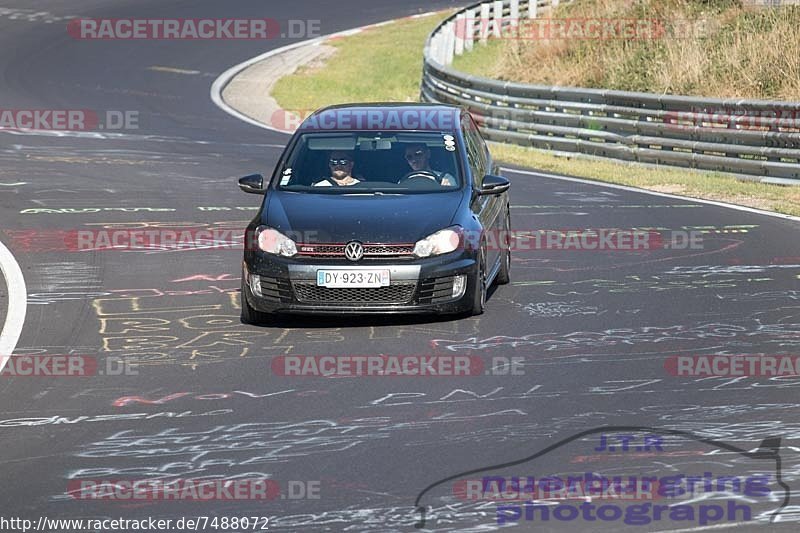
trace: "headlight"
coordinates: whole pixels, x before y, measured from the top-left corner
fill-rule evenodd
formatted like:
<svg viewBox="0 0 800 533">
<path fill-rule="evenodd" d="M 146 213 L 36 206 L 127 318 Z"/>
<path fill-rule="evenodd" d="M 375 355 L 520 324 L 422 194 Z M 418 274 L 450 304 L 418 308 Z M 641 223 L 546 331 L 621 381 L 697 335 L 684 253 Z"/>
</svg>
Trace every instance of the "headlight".
<svg viewBox="0 0 800 533">
<path fill-rule="evenodd" d="M 416 243 L 413 252 L 418 257 L 428 257 L 448 253 L 458 249 L 462 243 L 463 230 L 458 226 L 441 230 L 421 240 Z"/>
<path fill-rule="evenodd" d="M 256 236 L 259 249 L 267 253 L 289 257 L 293 256 L 297 254 L 297 250 L 295 242 L 279 232 L 266 226 L 259 226 L 256 230 Z"/>
</svg>

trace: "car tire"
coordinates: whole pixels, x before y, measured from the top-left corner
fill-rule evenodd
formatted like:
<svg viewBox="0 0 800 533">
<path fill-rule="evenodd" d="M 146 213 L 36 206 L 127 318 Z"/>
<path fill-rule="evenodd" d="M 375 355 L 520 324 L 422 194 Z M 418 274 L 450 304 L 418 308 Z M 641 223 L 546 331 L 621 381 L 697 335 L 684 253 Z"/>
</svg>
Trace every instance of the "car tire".
<svg viewBox="0 0 800 533">
<path fill-rule="evenodd" d="M 503 230 L 509 242 L 504 243 L 505 249 L 503 253 L 502 252 L 500 267 L 496 276 L 495 280 L 498 285 L 508 284 L 510 281 L 511 255 L 510 244 L 511 246 L 510 229 L 510 211 L 507 205 L 503 229 Z"/>
<path fill-rule="evenodd" d="M 471 312 L 471 316 L 475 316 L 483 314 L 485 307 L 486 300 L 488 289 L 486 282 L 486 267 L 485 250 L 482 246 L 479 252 L 478 268 L 475 277 L 475 288 L 473 296 L 473 303 Z"/>
<path fill-rule="evenodd" d="M 250 306 L 247 300 L 246 292 L 248 288 L 245 282 L 245 277 L 243 274 L 241 285 L 241 292 L 240 296 L 241 302 L 241 317 L 240 319 L 242 323 L 252 325 L 261 325 L 269 321 L 271 314 L 259 311 Z"/>
</svg>

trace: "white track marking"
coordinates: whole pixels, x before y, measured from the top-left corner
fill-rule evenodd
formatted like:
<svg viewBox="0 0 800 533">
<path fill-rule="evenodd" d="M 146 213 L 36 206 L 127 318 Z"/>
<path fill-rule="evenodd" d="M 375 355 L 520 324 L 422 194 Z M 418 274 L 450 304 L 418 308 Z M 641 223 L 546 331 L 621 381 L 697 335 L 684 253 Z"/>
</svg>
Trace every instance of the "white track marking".
<svg viewBox="0 0 800 533">
<path fill-rule="evenodd" d="M 4 367 L 15 348 L 22 331 L 27 309 L 27 292 L 24 277 L 14 257 L 5 245 L 0 241 L 0 269 L 5 279 L 5 283 L 8 288 L 8 307 L 4 325 L 0 334 L 0 372 Z"/>
<path fill-rule="evenodd" d="M 536 176 L 550 179 L 554 179 L 622 190 L 661 197 L 681 200 L 712 205 L 742 211 L 800 222 L 800 217 L 768 211 L 716 201 L 707 200 L 651 191 L 634 187 L 607 183 L 584 179 L 570 177 L 547 173 L 501 167 L 505 172 Z"/>
</svg>

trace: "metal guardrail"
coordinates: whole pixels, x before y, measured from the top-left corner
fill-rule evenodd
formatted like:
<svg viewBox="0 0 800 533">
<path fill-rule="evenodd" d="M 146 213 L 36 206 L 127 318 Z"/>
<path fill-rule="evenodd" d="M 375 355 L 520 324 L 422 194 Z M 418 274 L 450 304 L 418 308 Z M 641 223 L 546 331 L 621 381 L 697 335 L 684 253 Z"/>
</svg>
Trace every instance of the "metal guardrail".
<svg viewBox="0 0 800 533">
<path fill-rule="evenodd" d="M 735 173 L 763 181 L 800 180 L 800 102 L 708 98 L 596 89 L 523 84 L 496 80 L 467 74 L 451 68 L 454 56 L 468 52 L 493 37 L 498 37 L 559 4 L 558 0 L 499 0 L 471 5 L 443 21 L 429 36 L 425 46 L 421 93 L 421 100 L 464 106 L 474 115 L 486 139 L 538 148 L 580 153 L 623 160 Z"/>
</svg>

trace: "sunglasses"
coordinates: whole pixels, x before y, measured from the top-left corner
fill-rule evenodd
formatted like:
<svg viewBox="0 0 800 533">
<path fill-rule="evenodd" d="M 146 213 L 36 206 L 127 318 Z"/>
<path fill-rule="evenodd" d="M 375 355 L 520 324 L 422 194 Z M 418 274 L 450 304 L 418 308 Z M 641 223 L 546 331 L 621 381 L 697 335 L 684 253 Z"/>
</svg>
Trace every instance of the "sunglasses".
<svg viewBox="0 0 800 533">
<path fill-rule="evenodd" d="M 328 163 L 332 166 L 345 166 L 349 165 L 352 161 L 348 159 L 335 159 L 331 158 Z"/>
<path fill-rule="evenodd" d="M 416 159 L 421 157 L 425 154 L 424 150 L 419 150 L 412 152 L 408 153 L 405 155 L 406 159 Z"/>
</svg>

